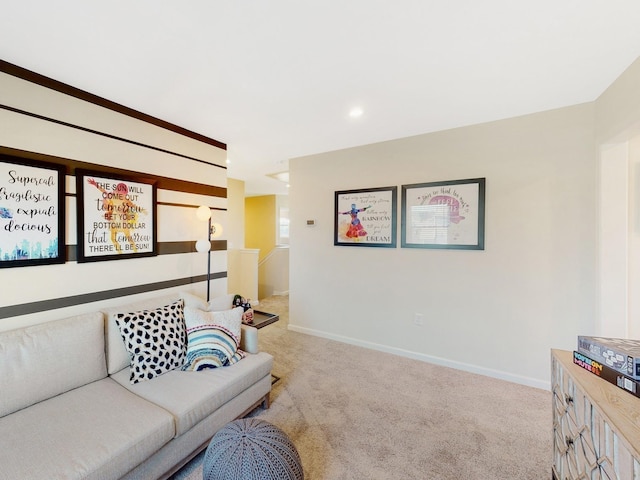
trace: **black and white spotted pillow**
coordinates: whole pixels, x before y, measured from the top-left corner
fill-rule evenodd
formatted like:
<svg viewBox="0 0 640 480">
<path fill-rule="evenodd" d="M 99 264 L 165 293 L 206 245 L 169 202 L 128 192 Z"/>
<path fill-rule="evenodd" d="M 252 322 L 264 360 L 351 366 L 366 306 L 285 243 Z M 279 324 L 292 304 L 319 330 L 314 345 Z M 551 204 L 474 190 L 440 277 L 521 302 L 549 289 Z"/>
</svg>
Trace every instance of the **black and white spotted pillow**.
<svg viewBox="0 0 640 480">
<path fill-rule="evenodd" d="M 182 299 L 158 309 L 116 314 L 116 321 L 127 350 L 131 356 L 130 371 L 130 380 L 133 384 L 153 378 L 183 365 L 186 353 L 186 331 L 184 317 L 184 302 Z"/>
</svg>

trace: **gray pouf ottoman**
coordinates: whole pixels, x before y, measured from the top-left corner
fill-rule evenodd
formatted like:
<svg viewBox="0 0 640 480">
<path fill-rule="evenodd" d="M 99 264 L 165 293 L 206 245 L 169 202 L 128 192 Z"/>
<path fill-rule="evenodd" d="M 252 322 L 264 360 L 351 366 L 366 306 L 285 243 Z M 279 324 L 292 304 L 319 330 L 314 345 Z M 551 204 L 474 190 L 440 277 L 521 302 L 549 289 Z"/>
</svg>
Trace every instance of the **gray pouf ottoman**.
<svg viewBox="0 0 640 480">
<path fill-rule="evenodd" d="M 265 421 L 255 418 L 246 418 L 230 422 L 215 434 L 207 449 L 203 464 L 203 480 L 303 480 L 304 476 L 299 454 L 291 441 L 285 433 L 277 427 Z"/>
</svg>

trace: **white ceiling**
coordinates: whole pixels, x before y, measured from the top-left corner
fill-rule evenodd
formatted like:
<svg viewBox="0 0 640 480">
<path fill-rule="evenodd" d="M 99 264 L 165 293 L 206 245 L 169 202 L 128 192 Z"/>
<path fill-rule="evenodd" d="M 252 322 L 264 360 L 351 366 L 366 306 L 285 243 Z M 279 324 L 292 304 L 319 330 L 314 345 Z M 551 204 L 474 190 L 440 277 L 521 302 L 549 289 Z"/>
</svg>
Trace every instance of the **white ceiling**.
<svg viewBox="0 0 640 480">
<path fill-rule="evenodd" d="M 229 176 L 246 181 L 246 194 L 286 193 L 286 185 L 265 175 L 287 170 L 290 158 L 520 115 L 595 100 L 640 54 L 640 0 L 439 0 L 113 0 L 100 2 L 83 0 L 0 0 L 0 58 L 18 65 L 213 138 L 228 144 Z M 360 118 L 351 118 L 348 111 L 357 106 L 365 111 Z"/>
</svg>

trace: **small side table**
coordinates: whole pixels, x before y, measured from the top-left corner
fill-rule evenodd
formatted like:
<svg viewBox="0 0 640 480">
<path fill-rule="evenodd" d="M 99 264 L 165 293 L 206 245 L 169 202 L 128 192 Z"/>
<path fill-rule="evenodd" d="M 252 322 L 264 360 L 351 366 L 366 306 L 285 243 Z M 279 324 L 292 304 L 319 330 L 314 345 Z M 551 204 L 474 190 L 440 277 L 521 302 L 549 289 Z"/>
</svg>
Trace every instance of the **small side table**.
<svg viewBox="0 0 640 480">
<path fill-rule="evenodd" d="M 279 321 L 279 315 L 256 310 L 254 310 L 253 319 L 251 323 L 244 323 L 247 325 L 260 329 L 273 323 Z M 281 378 L 271 373 L 272 379 L 272 386 Z"/>
<path fill-rule="evenodd" d="M 253 322 L 245 324 L 259 329 L 276 322 L 279 321 L 279 315 L 265 312 L 256 310 L 254 310 Z"/>
</svg>

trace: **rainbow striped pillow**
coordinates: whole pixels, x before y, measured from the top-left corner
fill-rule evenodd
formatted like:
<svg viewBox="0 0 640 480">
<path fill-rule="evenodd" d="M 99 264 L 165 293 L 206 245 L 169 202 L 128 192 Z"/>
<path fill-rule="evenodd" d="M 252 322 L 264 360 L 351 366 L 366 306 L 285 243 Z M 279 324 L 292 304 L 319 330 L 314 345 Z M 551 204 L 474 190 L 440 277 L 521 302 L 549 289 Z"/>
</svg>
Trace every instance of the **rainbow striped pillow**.
<svg viewBox="0 0 640 480">
<path fill-rule="evenodd" d="M 239 308 L 220 312 L 209 312 L 185 306 L 184 314 L 188 337 L 186 360 L 181 370 L 199 371 L 204 369 L 221 367 L 231 365 L 244 358 L 245 353 L 239 349 L 243 309 Z"/>
</svg>

